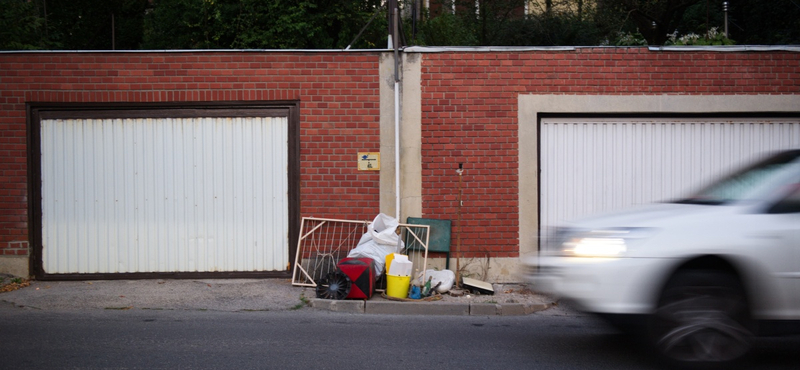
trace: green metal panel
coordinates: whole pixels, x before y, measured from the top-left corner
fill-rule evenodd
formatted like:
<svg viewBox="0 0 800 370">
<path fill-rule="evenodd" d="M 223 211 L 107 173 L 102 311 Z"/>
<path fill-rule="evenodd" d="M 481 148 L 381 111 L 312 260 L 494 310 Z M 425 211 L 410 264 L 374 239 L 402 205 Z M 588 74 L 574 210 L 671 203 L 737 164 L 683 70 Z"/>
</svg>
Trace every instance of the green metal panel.
<svg viewBox="0 0 800 370">
<path fill-rule="evenodd" d="M 426 218 L 408 217 L 406 223 L 412 225 L 426 225 L 430 226 L 430 233 L 428 251 L 432 252 L 447 253 L 446 268 L 450 269 L 449 267 L 451 236 L 451 220 L 430 219 Z M 407 234 L 404 240 L 407 249 L 412 250 L 418 250 L 423 247 L 412 237 Z M 416 227 L 413 231 L 424 241 L 424 229 Z"/>
</svg>

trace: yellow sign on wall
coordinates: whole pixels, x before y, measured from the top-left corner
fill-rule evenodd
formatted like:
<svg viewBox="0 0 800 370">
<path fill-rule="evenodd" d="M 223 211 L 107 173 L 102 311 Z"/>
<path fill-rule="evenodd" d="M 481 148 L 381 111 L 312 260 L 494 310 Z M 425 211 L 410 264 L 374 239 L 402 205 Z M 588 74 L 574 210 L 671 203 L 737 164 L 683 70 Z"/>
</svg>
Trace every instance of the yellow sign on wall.
<svg viewBox="0 0 800 370">
<path fill-rule="evenodd" d="M 380 152 L 358 152 L 358 170 L 363 171 L 375 171 L 380 170 Z"/>
</svg>

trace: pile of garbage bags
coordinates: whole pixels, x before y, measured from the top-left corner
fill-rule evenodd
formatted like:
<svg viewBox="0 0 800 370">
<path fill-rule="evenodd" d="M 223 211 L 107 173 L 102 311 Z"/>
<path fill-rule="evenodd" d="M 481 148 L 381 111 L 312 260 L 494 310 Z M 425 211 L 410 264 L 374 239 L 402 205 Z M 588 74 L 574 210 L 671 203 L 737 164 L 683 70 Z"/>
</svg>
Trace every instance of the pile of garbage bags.
<svg viewBox="0 0 800 370">
<path fill-rule="evenodd" d="M 414 276 L 412 281 L 411 272 L 412 264 L 406 255 L 398 254 L 406 248 L 398 230 L 399 222 L 394 218 L 382 213 L 376 216 L 372 222 L 368 224 L 367 232 L 363 234 L 356 247 L 349 252 L 347 258 L 368 258 L 374 261 L 375 277 L 380 277 L 386 270 L 390 285 L 401 283 L 403 292 L 395 295 L 405 297 L 407 291 L 409 298 L 415 299 L 431 295 L 435 292 L 445 293 L 451 290 L 455 282 L 455 272 L 448 270 L 437 270 L 429 269 Z M 387 266 L 387 257 L 391 264 Z M 391 286 L 386 290 L 392 290 Z"/>
<path fill-rule="evenodd" d="M 368 226 L 368 231 L 361 238 L 356 247 L 349 252 L 348 258 L 369 258 L 374 261 L 375 269 L 375 276 L 380 277 L 384 271 L 386 256 L 401 251 L 405 246 L 397 230 L 400 223 L 396 219 L 380 212 Z"/>
</svg>

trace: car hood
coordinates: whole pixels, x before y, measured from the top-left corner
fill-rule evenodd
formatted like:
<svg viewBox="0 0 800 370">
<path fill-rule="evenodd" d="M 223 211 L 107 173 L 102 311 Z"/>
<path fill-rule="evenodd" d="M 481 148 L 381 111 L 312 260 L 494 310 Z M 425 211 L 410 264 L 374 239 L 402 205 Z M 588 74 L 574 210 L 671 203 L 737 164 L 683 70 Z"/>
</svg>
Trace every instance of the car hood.
<svg viewBox="0 0 800 370">
<path fill-rule="evenodd" d="M 708 205 L 665 203 L 656 203 L 627 209 L 623 211 L 601 214 L 576 220 L 565 225 L 572 228 L 587 229 L 593 229 L 623 227 L 648 227 L 661 228 L 679 220 L 684 222 L 699 218 L 707 219 L 716 215 L 730 212 L 739 207 L 731 205 Z"/>
</svg>

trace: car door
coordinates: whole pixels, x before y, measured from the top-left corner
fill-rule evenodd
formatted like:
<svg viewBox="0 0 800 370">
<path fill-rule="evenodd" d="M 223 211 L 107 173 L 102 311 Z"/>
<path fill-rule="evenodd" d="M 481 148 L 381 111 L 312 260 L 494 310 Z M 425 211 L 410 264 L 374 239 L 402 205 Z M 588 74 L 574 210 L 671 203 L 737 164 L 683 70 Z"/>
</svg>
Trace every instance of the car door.
<svg viewBox="0 0 800 370">
<path fill-rule="evenodd" d="M 781 249 L 790 254 L 784 257 L 788 260 L 783 262 L 784 271 L 776 271 L 778 278 L 784 283 L 780 285 L 785 287 L 786 301 L 789 306 L 788 310 L 794 318 L 800 319 L 800 181 L 790 184 L 786 195 L 769 207 L 766 212 L 770 220 L 770 225 L 767 226 L 776 243 L 781 243 Z"/>
</svg>

